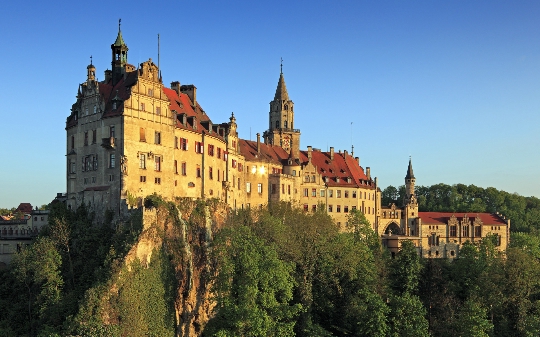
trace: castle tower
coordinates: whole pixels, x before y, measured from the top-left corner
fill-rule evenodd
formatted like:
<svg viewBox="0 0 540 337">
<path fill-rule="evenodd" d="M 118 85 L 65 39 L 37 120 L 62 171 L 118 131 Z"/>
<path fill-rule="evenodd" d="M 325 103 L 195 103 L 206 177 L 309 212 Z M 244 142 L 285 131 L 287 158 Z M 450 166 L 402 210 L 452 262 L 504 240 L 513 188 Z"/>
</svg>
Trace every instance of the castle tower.
<svg viewBox="0 0 540 337">
<path fill-rule="evenodd" d="M 295 158 L 299 158 L 300 140 L 300 129 L 294 129 L 294 104 L 292 100 L 290 100 L 285 83 L 283 72 L 281 71 L 273 101 L 270 102 L 269 123 L 269 128 L 263 135 L 265 143 L 274 145 L 278 145 L 291 154 Z"/>
<path fill-rule="evenodd" d="M 405 228 L 400 229 L 407 235 L 417 236 L 421 234 L 416 222 L 415 219 L 418 215 L 418 204 L 417 199 L 415 193 L 415 179 L 412 166 L 412 162 L 410 158 L 405 180 L 405 184 L 406 194 L 404 197 L 404 204 Z"/>
<path fill-rule="evenodd" d="M 407 173 L 405 179 L 406 194 L 405 198 L 410 200 L 411 195 L 415 195 L 415 179 L 413 171 L 411 159 L 410 158 Z"/>
<path fill-rule="evenodd" d="M 112 54 L 112 76 L 113 86 L 117 84 L 124 75 L 126 71 L 127 60 L 127 56 L 128 48 L 123 39 L 120 27 L 121 20 L 119 20 L 118 33 L 116 40 L 111 46 Z"/>
</svg>

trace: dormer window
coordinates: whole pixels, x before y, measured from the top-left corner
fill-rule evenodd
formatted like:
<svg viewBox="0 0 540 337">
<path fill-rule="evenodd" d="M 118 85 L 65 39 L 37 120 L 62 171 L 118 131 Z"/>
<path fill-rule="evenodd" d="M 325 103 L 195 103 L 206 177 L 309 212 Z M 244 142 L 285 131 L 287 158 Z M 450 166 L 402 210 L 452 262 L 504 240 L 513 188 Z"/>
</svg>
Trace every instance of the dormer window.
<svg viewBox="0 0 540 337">
<path fill-rule="evenodd" d="M 336 177 L 336 182 L 339 183 L 340 182 L 340 178 L 338 177 Z"/>
<path fill-rule="evenodd" d="M 115 110 L 116 110 L 117 107 L 116 102 L 113 102 L 112 109 Z"/>
<path fill-rule="evenodd" d="M 347 177 L 347 183 L 351 183 L 351 178 L 349 177 Z"/>
</svg>

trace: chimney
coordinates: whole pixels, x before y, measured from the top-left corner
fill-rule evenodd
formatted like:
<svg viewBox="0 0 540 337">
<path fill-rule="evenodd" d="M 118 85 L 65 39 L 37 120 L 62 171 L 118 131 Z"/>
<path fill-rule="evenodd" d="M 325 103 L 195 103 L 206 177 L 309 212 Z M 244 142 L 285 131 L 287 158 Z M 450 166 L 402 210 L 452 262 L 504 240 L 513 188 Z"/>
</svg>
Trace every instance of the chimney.
<svg viewBox="0 0 540 337">
<path fill-rule="evenodd" d="M 330 147 L 330 159 L 333 160 L 334 158 L 334 147 Z"/>
<path fill-rule="evenodd" d="M 112 78 L 112 71 L 107 69 L 106 71 L 105 69 L 105 78 L 104 83 L 108 83 Z"/>
<path fill-rule="evenodd" d="M 366 175 L 368 179 L 371 179 L 370 172 L 370 167 L 366 167 Z"/>
<path fill-rule="evenodd" d="M 257 135 L 257 153 L 260 153 L 260 133 L 255 134 Z"/>
<path fill-rule="evenodd" d="M 312 156 L 312 150 L 313 152 L 312 146 L 309 146 L 307 147 L 308 151 L 308 161 L 311 162 Z"/>
<path fill-rule="evenodd" d="M 188 95 L 191 101 L 193 106 L 196 106 L 196 89 L 197 89 L 194 85 L 190 84 L 191 85 L 181 85 L 180 87 L 180 91 L 185 94 Z"/>
<path fill-rule="evenodd" d="M 344 150 L 344 159 L 346 159 L 348 153 L 347 150 Z"/>
<path fill-rule="evenodd" d="M 174 81 L 172 82 L 171 83 L 171 89 L 175 91 L 179 97 L 180 95 L 180 82 L 178 81 Z"/>
<path fill-rule="evenodd" d="M 357 162 L 360 167 L 360 161 L 359 157 L 355 157 L 355 159 Z"/>
</svg>

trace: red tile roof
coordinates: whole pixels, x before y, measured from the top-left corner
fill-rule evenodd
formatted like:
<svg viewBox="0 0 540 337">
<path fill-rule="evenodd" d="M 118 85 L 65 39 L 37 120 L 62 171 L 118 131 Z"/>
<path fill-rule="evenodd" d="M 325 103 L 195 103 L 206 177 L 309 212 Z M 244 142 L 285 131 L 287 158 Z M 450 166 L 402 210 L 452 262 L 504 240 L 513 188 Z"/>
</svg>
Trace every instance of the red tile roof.
<svg viewBox="0 0 540 337">
<path fill-rule="evenodd" d="M 266 144 L 261 142 L 260 145 L 260 153 L 257 153 L 257 142 L 241 139 L 239 139 L 240 153 L 245 157 L 246 161 L 256 161 L 260 160 L 270 162 L 279 165 L 285 164 L 287 159 L 289 155 L 284 149 L 279 146 Z"/>
<path fill-rule="evenodd" d="M 317 167 L 318 173 L 325 177 L 330 178 L 327 183 L 329 187 L 338 186 L 344 186 L 370 188 L 374 188 L 374 184 L 372 180 L 368 179 L 362 167 L 359 165 L 357 160 L 352 155 L 341 153 L 334 153 L 334 157 L 332 161 L 330 158 L 330 152 L 312 151 L 312 163 Z M 301 151 L 301 161 L 306 165 L 308 161 L 308 151 Z M 351 182 L 347 183 L 347 178 L 351 178 Z M 340 177 L 339 182 L 337 181 L 336 177 Z"/>
<path fill-rule="evenodd" d="M 454 215 L 460 222 L 466 214 L 472 222 L 478 215 L 485 226 L 486 225 L 506 225 L 506 222 L 498 216 L 494 214 L 486 213 L 463 213 L 441 212 L 419 212 L 418 215 L 422 220 L 423 223 L 430 224 L 447 224 L 449 219 Z"/>
<path fill-rule="evenodd" d="M 19 211 L 23 213 L 31 213 L 32 211 L 32 205 L 29 203 L 20 203 L 20 205 L 18 206 L 16 211 Z"/>
</svg>

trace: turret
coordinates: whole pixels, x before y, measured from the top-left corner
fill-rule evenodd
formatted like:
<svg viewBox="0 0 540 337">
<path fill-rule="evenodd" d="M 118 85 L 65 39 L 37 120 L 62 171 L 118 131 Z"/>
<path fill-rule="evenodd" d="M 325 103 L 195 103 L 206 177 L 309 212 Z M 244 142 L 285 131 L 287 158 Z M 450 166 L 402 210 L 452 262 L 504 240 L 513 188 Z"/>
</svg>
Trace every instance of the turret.
<svg viewBox="0 0 540 337">
<path fill-rule="evenodd" d="M 405 198 L 410 199 L 411 196 L 415 194 L 415 179 L 412 166 L 412 162 L 410 158 L 407 173 L 405 179 L 406 194 Z"/>
<path fill-rule="evenodd" d="M 112 54 L 112 75 L 113 85 L 116 85 L 124 75 L 126 71 L 127 60 L 127 56 L 128 48 L 123 39 L 120 27 L 121 20 L 119 20 L 118 33 L 116 40 L 111 46 Z"/>
</svg>

